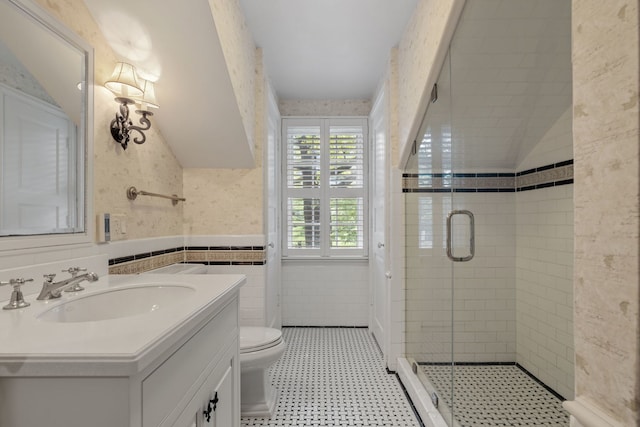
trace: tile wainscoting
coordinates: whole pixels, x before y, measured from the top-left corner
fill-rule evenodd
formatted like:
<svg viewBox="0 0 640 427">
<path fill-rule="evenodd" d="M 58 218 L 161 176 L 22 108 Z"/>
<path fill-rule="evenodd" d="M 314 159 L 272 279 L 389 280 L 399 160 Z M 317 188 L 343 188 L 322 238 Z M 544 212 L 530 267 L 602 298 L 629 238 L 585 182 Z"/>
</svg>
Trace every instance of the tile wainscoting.
<svg viewBox="0 0 640 427">
<path fill-rule="evenodd" d="M 244 326 L 263 326 L 266 322 L 266 294 L 271 291 L 266 282 L 266 248 L 263 235 L 202 235 L 200 236 L 174 236 L 113 242 L 99 246 L 101 253 L 107 256 L 109 261 L 109 274 L 137 274 L 178 263 L 197 263 L 207 265 L 208 274 L 243 274 L 248 278 L 240 291 L 240 323 Z"/>
<path fill-rule="evenodd" d="M 146 252 L 115 258 L 109 260 L 109 274 L 133 274 L 142 273 L 176 263 L 198 263 L 206 265 L 235 265 L 245 265 L 249 266 L 262 265 L 266 264 L 266 251 L 264 246 L 185 246 L 181 247 L 169 248 L 150 252 Z"/>
</svg>

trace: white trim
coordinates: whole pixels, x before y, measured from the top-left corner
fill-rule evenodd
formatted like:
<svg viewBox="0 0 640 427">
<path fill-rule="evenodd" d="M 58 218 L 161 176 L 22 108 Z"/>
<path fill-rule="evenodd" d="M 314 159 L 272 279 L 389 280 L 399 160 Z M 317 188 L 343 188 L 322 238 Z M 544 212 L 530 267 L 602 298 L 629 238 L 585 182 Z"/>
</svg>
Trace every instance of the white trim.
<svg viewBox="0 0 640 427">
<path fill-rule="evenodd" d="M 18 250 L 20 254 L 34 254 L 40 252 L 45 248 L 51 251 L 65 251 L 85 248 L 94 242 L 95 232 L 95 220 L 93 214 L 93 111 L 94 64 L 93 49 L 86 41 L 64 26 L 38 4 L 30 0 L 10 0 L 10 2 L 19 8 L 26 14 L 84 54 L 85 58 L 86 87 L 85 96 L 86 120 L 84 124 L 84 128 L 80 127 L 79 133 L 84 136 L 84 143 L 78 153 L 78 158 L 84 158 L 83 182 L 79 183 L 79 190 L 84 192 L 84 231 L 79 233 L 6 237 L 0 238 L 0 257 L 5 254 L 13 256 Z"/>
<path fill-rule="evenodd" d="M 368 118 L 364 116 L 354 117 L 303 117 L 299 118 L 287 117 L 282 118 L 281 135 L 283 147 L 281 154 L 282 162 L 281 192 L 282 255 L 283 259 L 294 258 L 306 259 L 319 258 L 351 258 L 368 257 L 369 226 L 368 215 L 369 211 L 368 200 L 369 169 L 368 160 Z M 363 187 L 346 189 L 340 188 L 329 188 L 329 172 L 330 129 L 335 126 L 358 126 L 362 128 L 363 136 Z M 320 127 L 320 166 L 322 183 L 319 187 L 311 188 L 288 188 L 288 128 L 293 127 Z M 331 248 L 329 234 L 330 226 L 329 209 L 330 201 L 335 198 L 362 198 L 362 248 Z M 289 198 L 306 198 L 319 200 L 320 208 L 320 247 L 299 249 L 288 247 L 289 228 L 288 223 Z"/>
<path fill-rule="evenodd" d="M 561 405 L 584 427 L 622 427 L 623 424 L 613 419 L 604 411 L 592 402 L 582 397 L 579 397 L 572 401 L 566 401 Z"/>
</svg>

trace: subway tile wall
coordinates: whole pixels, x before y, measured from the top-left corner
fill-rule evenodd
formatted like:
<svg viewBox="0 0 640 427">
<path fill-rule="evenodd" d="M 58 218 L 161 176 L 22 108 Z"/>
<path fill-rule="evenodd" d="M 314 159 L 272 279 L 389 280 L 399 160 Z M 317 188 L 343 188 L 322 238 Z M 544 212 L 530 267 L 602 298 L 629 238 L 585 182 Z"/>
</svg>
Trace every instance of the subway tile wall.
<svg viewBox="0 0 640 427">
<path fill-rule="evenodd" d="M 284 261 L 282 267 L 282 306 L 283 326 L 367 326 L 369 314 L 369 269 L 367 261 L 335 261 L 331 262 L 295 260 L 296 261 Z"/>
<path fill-rule="evenodd" d="M 572 399 L 574 394 L 573 302 L 573 185 L 518 193 L 516 197 L 517 223 L 516 231 L 517 251 L 516 272 L 517 362 L 565 398 Z"/>
<path fill-rule="evenodd" d="M 548 186 L 544 184 L 514 192 L 405 192 L 407 233 L 406 238 L 406 353 L 418 361 L 443 362 L 450 360 L 450 348 L 453 340 L 456 362 L 497 362 L 516 361 L 565 398 L 573 398 L 574 357 L 572 312 L 573 308 L 572 276 L 573 272 L 573 185 L 565 180 L 572 178 L 572 162 L 560 162 L 556 168 L 543 167 L 540 171 L 525 173 L 529 177 L 545 180 L 550 170 L 558 172 L 562 179 L 559 185 Z M 476 228 L 476 256 L 471 262 L 450 264 L 444 255 L 446 214 L 452 209 L 469 209 L 474 213 Z M 454 242 L 464 242 L 469 236 L 454 234 Z M 453 336 L 451 332 L 451 314 L 452 298 L 453 302 Z M 455 283 L 452 294 L 451 281 Z"/>
<path fill-rule="evenodd" d="M 455 360 L 461 362 L 493 362 L 514 361 L 516 354 L 515 290 L 514 286 L 515 268 L 515 206 L 513 202 L 514 193 L 456 193 L 452 202 L 450 193 L 406 194 L 407 254 L 406 346 L 408 355 L 422 362 L 449 362 L 452 338 L 454 343 Z M 476 235 L 476 250 L 474 259 L 468 262 L 451 264 L 445 255 L 446 240 L 445 221 L 450 209 L 464 209 L 474 212 Z M 454 234 L 454 241 L 464 241 L 465 237 Z M 453 302 L 453 336 L 451 328 L 452 297 Z M 452 279 L 455 283 L 452 294 Z"/>
</svg>

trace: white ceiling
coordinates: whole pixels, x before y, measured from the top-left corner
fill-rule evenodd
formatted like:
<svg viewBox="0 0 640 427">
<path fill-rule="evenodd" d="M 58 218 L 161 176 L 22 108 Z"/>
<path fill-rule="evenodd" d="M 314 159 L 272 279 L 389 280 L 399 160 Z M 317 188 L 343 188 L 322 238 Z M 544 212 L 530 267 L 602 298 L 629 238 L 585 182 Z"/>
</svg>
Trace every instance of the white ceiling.
<svg viewBox="0 0 640 427">
<path fill-rule="evenodd" d="M 240 0 L 248 25 L 257 46 L 263 49 L 266 70 L 279 99 L 371 99 L 385 71 L 391 48 L 399 42 L 418 1 L 417 0 Z"/>
</svg>

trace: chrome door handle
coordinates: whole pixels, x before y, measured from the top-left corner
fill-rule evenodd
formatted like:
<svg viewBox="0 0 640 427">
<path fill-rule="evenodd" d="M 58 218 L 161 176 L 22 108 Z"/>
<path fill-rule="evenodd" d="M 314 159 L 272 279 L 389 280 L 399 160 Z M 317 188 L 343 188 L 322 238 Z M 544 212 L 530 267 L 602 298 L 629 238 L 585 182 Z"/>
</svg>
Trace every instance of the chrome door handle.
<svg viewBox="0 0 640 427">
<path fill-rule="evenodd" d="M 271 248 L 274 248 L 275 246 L 273 242 L 271 242 L 267 245 Z"/>
<path fill-rule="evenodd" d="M 391 279 L 392 277 L 392 275 L 390 271 L 388 271 L 385 273 L 385 277 L 388 279 Z"/>
<path fill-rule="evenodd" d="M 386 245 L 384 243 L 380 242 L 378 242 L 377 246 L 378 248 L 382 248 Z"/>
<path fill-rule="evenodd" d="M 475 256 L 475 231 L 474 216 L 472 212 L 468 210 L 452 210 L 447 217 L 447 235 L 446 250 L 448 258 L 455 262 L 463 262 L 470 261 Z M 467 215 L 470 220 L 470 254 L 463 257 L 457 257 L 453 256 L 452 247 L 452 218 L 456 215 Z"/>
</svg>

